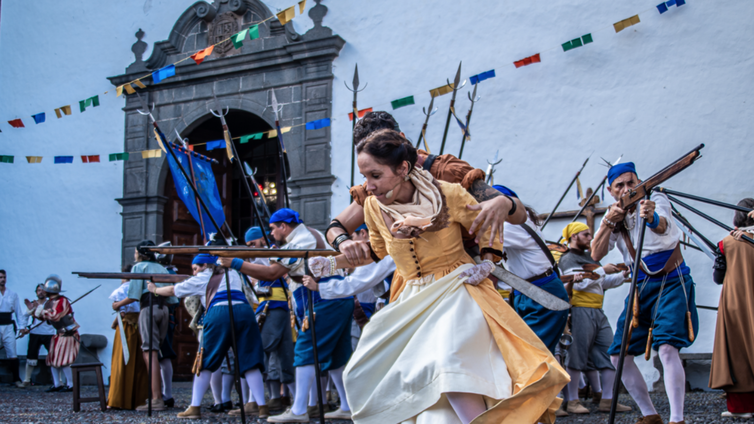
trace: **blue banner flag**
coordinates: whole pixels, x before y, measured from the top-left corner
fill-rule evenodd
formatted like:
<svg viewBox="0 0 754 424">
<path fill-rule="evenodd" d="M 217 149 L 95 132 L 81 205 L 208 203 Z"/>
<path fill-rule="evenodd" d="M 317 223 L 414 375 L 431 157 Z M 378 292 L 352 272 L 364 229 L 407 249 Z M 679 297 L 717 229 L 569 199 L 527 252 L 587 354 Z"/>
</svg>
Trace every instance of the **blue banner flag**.
<svg viewBox="0 0 754 424">
<path fill-rule="evenodd" d="M 476 84 L 490 78 L 496 77 L 494 69 L 493 70 L 487 71 L 470 77 L 470 81 L 472 85 Z"/>
<path fill-rule="evenodd" d="M 315 130 L 323 128 L 328 127 L 331 125 L 330 118 L 325 118 L 323 119 L 317 120 L 306 123 L 306 130 Z"/>
<path fill-rule="evenodd" d="M 192 152 L 188 152 L 193 155 L 189 158 L 186 151 L 177 147 L 172 143 L 166 141 L 165 145 L 175 153 L 176 157 L 189 176 L 193 175 L 199 195 L 206 205 L 215 220 L 221 227 L 225 221 L 225 217 L 222 203 L 210 162 L 206 160 L 201 156 Z M 180 167 L 169 152 L 167 158 L 177 193 L 194 219 L 204 228 L 205 237 L 209 238 L 209 234 L 218 232 L 207 214 L 196 199 L 193 190 L 181 171 Z M 162 140 L 168 140 L 161 133 Z M 197 212 L 201 209 L 201 215 Z"/>
<path fill-rule="evenodd" d="M 167 78 L 171 77 L 175 75 L 175 65 L 170 65 L 156 71 L 152 73 L 153 82 L 156 84 Z"/>
</svg>

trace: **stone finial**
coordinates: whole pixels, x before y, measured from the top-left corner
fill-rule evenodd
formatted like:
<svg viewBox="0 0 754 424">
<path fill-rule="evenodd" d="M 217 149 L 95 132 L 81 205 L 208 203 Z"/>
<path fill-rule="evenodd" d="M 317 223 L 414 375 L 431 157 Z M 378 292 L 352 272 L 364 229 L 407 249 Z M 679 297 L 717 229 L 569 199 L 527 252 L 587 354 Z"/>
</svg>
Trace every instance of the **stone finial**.
<svg viewBox="0 0 754 424">
<path fill-rule="evenodd" d="M 306 32 L 305 37 L 307 39 L 313 39 L 327 37 L 333 34 L 331 29 L 322 25 L 324 17 L 327 13 L 328 8 L 321 4 L 321 0 L 315 0 L 316 4 L 317 5 L 310 9 L 308 13 L 314 24 L 313 28 Z"/>
<path fill-rule="evenodd" d="M 131 49 L 135 56 L 135 60 L 132 64 L 127 67 L 126 71 L 127 73 L 143 71 L 147 70 L 145 62 L 143 60 L 143 55 L 147 49 L 148 44 L 142 40 L 145 34 L 140 27 L 135 35 L 138 41 L 133 44 Z"/>
</svg>

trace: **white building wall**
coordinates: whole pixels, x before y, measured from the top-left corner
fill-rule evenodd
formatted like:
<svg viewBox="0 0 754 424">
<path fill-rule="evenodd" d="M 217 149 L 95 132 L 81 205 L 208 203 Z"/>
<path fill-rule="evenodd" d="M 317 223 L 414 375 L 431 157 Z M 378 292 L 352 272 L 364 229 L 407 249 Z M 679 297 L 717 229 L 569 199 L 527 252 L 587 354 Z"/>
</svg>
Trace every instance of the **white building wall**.
<svg viewBox="0 0 754 424">
<path fill-rule="evenodd" d="M 409 138 L 417 140 L 431 89 L 444 84 L 463 60 L 463 78 L 495 68 L 497 76 L 481 83 L 464 159 L 482 170 L 498 150 L 502 161 L 495 180 L 514 189 L 524 201 L 543 213 L 550 210 L 586 156 L 593 156 L 580 178 L 584 187 L 594 187 L 605 173 L 598 157 L 636 161 L 640 176 L 649 176 L 700 143 L 705 143 L 704 158 L 666 185 L 672 188 L 733 203 L 753 193 L 748 173 L 751 153 L 752 75 L 754 34 L 748 21 L 754 9 L 750 2 L 692 0 L 661 15 L 654 8 L 656 0 L 605 4 L 597 1 L 525 2 L 497 1 L 457 2 L 439 0 L 360 2 L 336 0 L 323 2 L 329 9 L 323 23 L 348 42 L 335 63 L 333 141 L 333 211 L 340 211 L 349 203 L 350 123 L 347 119 L 352 95 L 342 84 L 351 81 L 354 64 L 358 63 L 364 92 L 359 94 L 359 106 L 390 111 L 390 101 L 413 94 L 418 104 L 392 112 Z M 193 0 L 153 0 L 111 3 L 88 0 L 73 3 L 2 1 L 0 83 L 2 121 L 21 117 L 28 128 L 15 130 L 1 121 L 0 155 L 16 155 L 16 164 L 0 164 L 1 220 L 0 267 L 8 270 L 9 286 L 28 298 L 49 273 L 60 273 L 72 298 L 97 284 L 71 277 L 71 270 L 118 270 L 120 262 L 121 218 L 116 198 L 122 197 L 122 163 L 108 163 L 105 154 L 123 151 L 123 99 L 100 95 L 101 106 L 79 114 L 76 101 L 112 89 L 105 77 L 119 74 L 134 60 L 130 49 L 139 28 L 145 30 L 149 56 L 153 42 L 166 39 L 175 21 Z M 109 367 L 112 317 L 107 294 L 118 285 L 114 280 L 74 307 L 84 333 L 106 334 L 110 341 L 101 358 Z M 711 261 L 701 254 L 687 249 L 684 253 L 697 283 L 697 303 L 716 307 L 720 289 L 711 282 Z M 436 99 L 437 113 L 429 122 L 428 139 L 433 153 L 439 150 L 450 94 Z M 700 310 L 700 335 L 688 352 L 711 352 L 716 313 Z M 52 165 L 53 155 L 101 154 L 105 163 L 95 164 Z M 605 309 L 614 326 L 628 288 L 623 286 L 607 295 Z M 594 35 L 593 43 L 563 54 L 559 44 L 587 33 Z M 694 224 L 716 242 L 725 232 L 687 213 Z M 462 133 L 452 122 L 445 151 L 457 155 Z M 641 23 L 616 34 L 611 24 L 641 12 Z M 516 69 L 511 62 L 540 52 L 543 62 Z M 469 83 L 458 93 L 458 116 L 467 112 Z M 52 109 L 70 103 L 74 115 L 57 120 Z M 566 221 L 552 221 L 544 231 L 553 240 Z M 717 208 L 701 208 L 728 223 L 733 213 Z M 312 26 L 308 17 L 297 17 L 293 23 L 300 34 Z M 273 12 L 291 5 L 291 0 L 266 1 Z M 573 190 L 559 209 L 578 209 Z M 34 125 L 30 114 L 47 112 L 47 124 Z M 42 164 L 28 165 L 25 155 L 45 156 Z M 656 378 L 648 365 L 643 367 L 648 382 Z M 19 343 L 19 353 L 24 354 L 26 341 Z M 607 260 L 621 261 L 614 253 Z"/>
</svg>

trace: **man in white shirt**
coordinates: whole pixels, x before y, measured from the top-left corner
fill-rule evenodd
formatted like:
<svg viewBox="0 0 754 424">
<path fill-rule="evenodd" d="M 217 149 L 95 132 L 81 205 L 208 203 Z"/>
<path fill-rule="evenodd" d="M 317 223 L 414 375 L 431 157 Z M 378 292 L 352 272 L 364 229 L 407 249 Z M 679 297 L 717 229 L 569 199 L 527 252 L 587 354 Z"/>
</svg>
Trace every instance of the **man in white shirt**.
<svg viewBox="0 0 754 424">
<path fill-rule="evenodd" d="M 57 331 L 48 322 L 39 320 L 34 316 L 35 310 L 39 315 L 44 307 L 46 300 L 46 293 L 42 284 L 36 286 L 36 298 L 34 302 L 25 299 L 26 308 L 23 313 L 25 328 L 20 329 L 20 335 L 24 335 L 29 334 L 29 341 L 27 351 L 27 357 L 25 373 L 25 378 L 23 384 L 25 387 L 31 385 L 31 378 L 34 368 L 38 365 L 39 351 L 43 345 L 48 352 L 50 351 L 52 337 Z"/>
<path fill-rule="evenodd" d="M 683 405 L 685 394 L 685 374 L 679 354 L 679 349 L 690 346 L 698 331 L 698 320 L 695 302 L 695 285 L 681 253 L 679 243 L 682 232 L 671 218 L 672 208 L 666 195 L 654 192 L 648 200 L 643 200 L 631 211 L 622 210 L 617 203 L 612 205 L 603 218 L 591 246 L 593 260 L 599 261 L 611 250 L 617 246 L 625 261 L 638 275 L 638 327 L 633 328 L 624 364 L 622 381 L 642 412 L 644 424 L 664 423 L 656 411 L 649 396 L 647 387 L 640 371 L 634 362 L 634 356 L 644 354 L 650 343 L 652 349 L 657 350 L 664 369 L 664 382 L 670 405 L 670 424 L 680 424 L 684 422 Z M 614 165 L 608 172 L 608 192 L 617 200 L 641 183 L 632 162 Z M 608 351 L 615 366 L 618 362 L 621 346 L 628 298 L 619 319 L 613 341 Z M 639 218 L 645 218 L 646 229 L 640 266 L 632 266 L 641 230 Z M 648 341 L 650 328 L 653 337 Z"/>
<path fill-rule="evenodd" d="M 574 275 L 573 294 L 571 298 L 571 324 L 573 341 L 566 357 L 566 369 L 572 379 L 567 387 L 569 398 L 567 409 L 568 413 L 585 414 L 590 412 L 579 402 L 578 391 L 582 371 L 587 376 L 594 392 L 593 400 L 599 403 L 599 412 L 610 412 L 615 371 L 607 351 L 613 338 L 613 332 L 606 316 L 602 310 L 605 290 L 620 286 L 627 277 L 613 264 L 602 265 L 597 261 L 593 260 L 588 252 L 592 238 L 591 231 L 585 223 L 574 222 L 563 228 L 563 239 L 567 241 L 569 250 L 560 257 L 559 266 L 564 275 Z M 592 279 L 584 277 L 584 271 L 588 271 L 595 266 L 599 267 L 592 272 L 600 278 Z M 617 412 L 630 412 L 631 408 L 618 404 Z"/>
<path fill-rule="evenodd" d="M 16 351 L 16 323 L 19 325 L 24 321 L 18 295 L 6 287 L 7 274 L 5 270 L 0 270 L 0 347 L 4 347 L 10 366 L 10 371 L 12 375 L 12 381 L 11 385 L 15 385 L 19 387 L 24 387 L 19 375 L 19 362 Z M 13 314 L 15 314 L 15 323 L 12 318 Z"/>
</svg>

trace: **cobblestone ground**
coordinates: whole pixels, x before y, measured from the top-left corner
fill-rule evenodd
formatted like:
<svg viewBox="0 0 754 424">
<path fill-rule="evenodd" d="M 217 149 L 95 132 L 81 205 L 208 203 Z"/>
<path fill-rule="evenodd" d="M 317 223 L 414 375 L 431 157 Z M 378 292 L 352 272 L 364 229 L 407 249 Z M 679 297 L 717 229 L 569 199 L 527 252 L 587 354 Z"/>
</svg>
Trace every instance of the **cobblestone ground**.
<svg viewBox="0 0 754 424">
<path fill-rule="evenodd" d="M 46 388 L 37 386 L 24 389 L 20 389 L 3 385 L 0 389 L 0 423 L 79 423 L 83 424 L 116 423 L 154 423 L 187 422 L 176 418 L 176 414 L 184 409 L 190 400 L 191 390 L 191 383 L 174 383 L 174 394 L 177 407 L 160 412 L 154 412 L 152 418 L 148 418 L 146 414 L 133 411 L 108 411 L 102 414 L 97 403 L 82 404 L 82 411 L 76 414 L 72 410 L 72 393 L 43 393 Z M 721 418 L 720 414 L 725 410 L 725 400 L 720 397 L 720 393 L 700 392 L 688 393 L 686 399 L 686 423 L 730 424 L 735 423 L 754 423 L 754 420 L 728 419 Z M 607 423 L 608 414 L 597 412 L 596 405 L 586 401 L 585 405 L 593 412 L 588 415 L 574 415 L 556 420 L 558 424 L 574 424 Z M 616 424 L 634 424 L 640 417 L 635 404 L 627 395 L 622 395 L 620 402 L 634 408 L 634 412 L 618 414 Z M 224 414 L 214 414 L 202 409 L 203 420 L 190 421 L 206 423 L 240 422 L 240 418 L 231 418 Z M 664 420 L 668 420 L 669 408 L 663 394 L 652 394 L 653 401 Z M 82 396 L 96 396 L 96 388 L 88 386 L 83 389 Z M 213 403 L 209 391 L 204 399 L 203 407 L 208 407 Z M 249 423 L 265 423 L 265 420 L 249 419 Z M 332 421 L 331 424 L 349 424 L 351 421 Z M 312 420 L 312 424 L 320 422 Z"/>
</svg>

